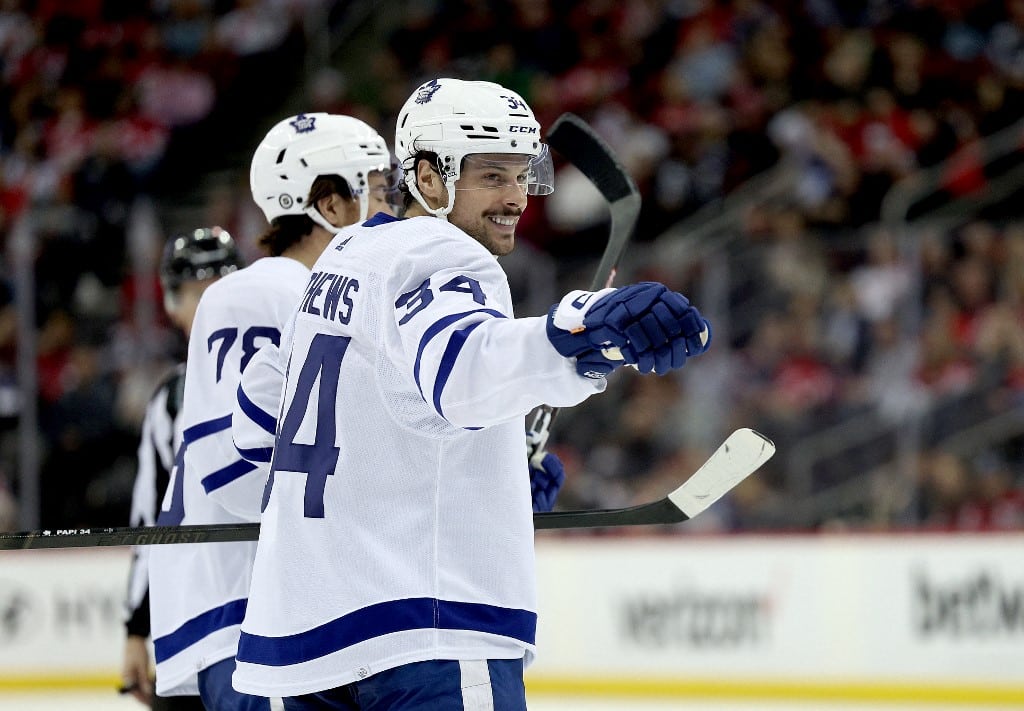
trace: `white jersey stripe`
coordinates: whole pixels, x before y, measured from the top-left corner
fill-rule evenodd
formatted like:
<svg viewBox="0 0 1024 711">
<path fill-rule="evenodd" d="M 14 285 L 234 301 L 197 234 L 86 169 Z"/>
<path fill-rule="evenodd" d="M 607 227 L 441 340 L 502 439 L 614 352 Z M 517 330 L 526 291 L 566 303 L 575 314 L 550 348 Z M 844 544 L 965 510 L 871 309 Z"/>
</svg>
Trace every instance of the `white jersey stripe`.
<svg viewBox="0 0 1024 711">
<path fill-rule="evenodd" d="M 475 660 L 473 661 L 459 661 L 460 669 L 463 711 L 494 711 L 494 700 L 487 660 Z"/>
<path fill-rule="evenodd" d="M 277 667 L 299 664 L 323 657 L 353 645 L 398 632 L 429 629 L 474 631 L 513 638 L 530 645 L 534 645 L 537 613 L 484 604 L 422 598 L 410 598 L 371 605 L 306 631 L 281 637 L 265 636 L 242 632 L 237 659 L 241 662 Z"/>
</svg>

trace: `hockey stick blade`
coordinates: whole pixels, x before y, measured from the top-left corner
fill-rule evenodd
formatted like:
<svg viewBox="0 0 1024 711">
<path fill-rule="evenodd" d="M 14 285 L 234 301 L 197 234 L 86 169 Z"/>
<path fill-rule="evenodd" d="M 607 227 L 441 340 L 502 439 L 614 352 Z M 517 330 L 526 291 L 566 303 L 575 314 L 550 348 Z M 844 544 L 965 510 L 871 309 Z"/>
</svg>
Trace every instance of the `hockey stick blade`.
<svg viewBox="0 0 1024 711">
<path fill-rule="evenodd" d="M 712 456 L 681 486 L 661 500 L 628 508 L 540 513 L 533 514 L 536 530 L 627 526 L 676 523 L 692 518 L 707 508 L 772 457 L 775 450 L 774 443 L 751 429 L 740 429 L 731 434 Z M 57 529 L 0 534 L 0 550 L 15 550 L 251 541 L 258 540 L 259 524 L 254 523 L 108 528 Z"/>
<path fill-rule="evenodd" d="M 691 519 L 709 507 L 770 459 L 775 453 L 775 443 L 750 428 L 742 428 L 733 432 L 700 468 L 683 484 L 661 500 L 622 509 L 594 510 L 534 514 L 535 529 L 553 529 L 630 526 L 679 523 Z"/>
<path fill-rule="evenodd" d="M 565 112 L 555 121 L 546 137 L 549 145 L 579 170 L 598 190 L 608 204 L 611 221 L 610 236 L 590 288 L 596 290 L 610 286 L 620 260 L 631 237 L 641 206 L 641 198 L 636 183 L 624 168 L 606 142 L 598 136 L 588 124 L 575 114 Z"/>
</svg>

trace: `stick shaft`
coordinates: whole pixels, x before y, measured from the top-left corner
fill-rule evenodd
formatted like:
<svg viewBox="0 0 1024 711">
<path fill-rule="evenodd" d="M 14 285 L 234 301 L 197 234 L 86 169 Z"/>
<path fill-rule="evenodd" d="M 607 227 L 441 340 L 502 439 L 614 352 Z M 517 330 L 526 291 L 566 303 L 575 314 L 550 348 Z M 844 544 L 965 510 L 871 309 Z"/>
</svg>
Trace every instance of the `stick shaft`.
<svg viewBox="0 0 1024 711">
<path fill-rule="evenodd" d="M 259 524 L 254 523 L 171 526 L 67 529 L 0 534 L 0 550 L 16 550 L 175 544 L 184 543 L 208 543 L 253 541 L 259 538 Z M 646 505 L 627 509 L 591 510 L 534 514 L 535 527 L 539 530 L 630 525 L 645 523 L 674 522 L 641 520 L 631 511 L 644 509 Z M 674 520 L 685 520 L 685 514 L 673 507 L 681 517 Z M 663 505 L 666 499 L 655 503 Z"/>
<path fill-rule="evenodd" d="M 534 527 L 539 530 L 669 524 L 685 521 L 698 514 L 720 498 L 771 458 L 775 450 L 774 444 L 760 433 L 743 428 L 731 434 L 701 467 L 679 487 L 664 498 L 640 505 L 616 509 L 599 509 L 534 513 Z M 61 529 L 0 534 L 0 550 L 61 548 L 253 541 L 259 538 L 259 524 L 255 523 L 221 524 L 124 528 Z"/>
<path fill-rule="evenodd" d="M 641 206 L 641 197 L 637 185 L 605 141 L 581 118 L 571 113 L 563 113 L 553 124 L 547 136 L 548 143 L 576 168 L 598 189 L 608 206 L 610 217 L 609 237 L 589 289 L 594 291 L 612 286 L 618 266 L 631 239 Z M 541 424 L 542 430 L 534 430 L 542 448 L 548 437 L 550 427 L 557 413 L 557 408 L 541 404 L 530 421 Z M 534 454 L 537 449 L 531 449 L 530 456 Z"/>
</svg>

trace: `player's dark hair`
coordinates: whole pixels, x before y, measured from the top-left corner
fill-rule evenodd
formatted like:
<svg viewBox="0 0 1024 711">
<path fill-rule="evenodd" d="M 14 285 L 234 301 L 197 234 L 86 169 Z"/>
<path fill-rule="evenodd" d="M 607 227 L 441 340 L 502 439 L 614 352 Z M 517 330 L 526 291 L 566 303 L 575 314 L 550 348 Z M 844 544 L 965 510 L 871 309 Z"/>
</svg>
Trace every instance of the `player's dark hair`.
<svg viewBox="0 0 1024 711">
<path fill-rule="evenodd" d="M 431 151 L 417 150 L 414 156 L 411 170 L 415 171 L 421 159 L 429 161 L 430 165 L 440 172 L 439 165 L 439 157 L 436 153 Z M 409 190 L 408 186 L 404 180 L 400 180 L 398 188 L 402 195 L 402 201 L 403 211 L 408 209 L 415 201 L 415 198 Z"/>
<path fill-rule="evenodd" d="M 261 236 L 257 242 L 269 256 L 279 256 L 290 247 L 298 243 L 311 233 L 316 223 L 306 214 L 300 215 L 283 215 L 274 219 L 267 230 Z M 335 193 L 345 200 L 352 199 L 353 194 L 347 182 L 339 176 L 333 175 L 317 176 L 310 189 L 307 204 L 315 206 L 318 201 Z"/>
</svg>

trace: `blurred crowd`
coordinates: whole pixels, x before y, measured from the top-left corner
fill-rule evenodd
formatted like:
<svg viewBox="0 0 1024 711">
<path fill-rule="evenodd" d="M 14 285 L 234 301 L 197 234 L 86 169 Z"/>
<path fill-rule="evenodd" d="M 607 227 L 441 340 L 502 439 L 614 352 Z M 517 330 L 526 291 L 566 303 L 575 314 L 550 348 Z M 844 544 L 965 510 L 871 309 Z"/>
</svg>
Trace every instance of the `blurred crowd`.
<svg viewBox="0 0 1024 711">
<path fill-rule="evenodd" d="M 229 147 L 240 123 L 278 106 L 304 56 L 303 3 L 260 0 L 156 0 L 149 2 L 106 0 L 4 0 L 0 5 L 0 247 L 3 268 L 0 289 L 0 503 L 0 525 L 11 526 L 11 487 L 19 458 L 15 431 L 20 404 L 15 365 L 16 320 L 12 298 L 18 247 L 14 236 L 20 216 L 32 214 L 30 257 L 34 268 L 43 523 L 48 526 L 123 522 L 129 500 L 142 407 L 156 376 L 180 347 L 168 328 L 154 341 L 136 322 L 140 294 L 148 304 L 160 304 L 156 267 L 164 234 L 154 234 L 147 264 L 132 258 L 129 234 L 139 197 L 162 196 L 172 200 L 211 165 L 210 157 Z M 280 82 L 265 81 L 272 70 Z"/>
<path fill-rule="evenodd" d="M 719 530 L 808 527 L 921 526 L 949 529 L 1024 527 L 1024 441 L 1019 427 L 983 448 L 947 449 L 957 433 L 1015 411 L 1024 419 L 1024 217 L 1009 208 L 962 222 L 904 231 L 882 223 L 884 198 L 898 181 L 921 170 L 937 169 L 936 188 L 910 215 L 986 191 L 1016 160 L 987 161 L 985 139 L 1008 132 L 1024 114 L 1024 0 L 586 0 L 414 0 L 380 7 L 355 57 L 342 45 L 332 63 L 305 77 L 303 102 L 286 111 L 323 110 L 359 116 L 390 137 L 398 108 L 420 80 L 445 75 L 494 80 L 520 92 L 547 127 L 565 110 L 580 114 L 610 143 L 639 184 L 645 200 L 628 278 L 655 278 L 692 295 L 720 269 L 682 268 L 655 258 L 657 237 L 703 207 L 716 205 L 760 173 L 786 162 L 796 175 L 784 199 L 749 206 L 731 243 L 713 257 L 729 267 L 726 294 L 708 315 L 729 326 L 715 340 L 716 355 L 668 380 L 615 375 L 610 396 L 559 416 L 552 444 L 569 469 L 563 506 L 616 506 L 665 495 L 735 426 L 753 426 L 779 443 L 777 459 L 692 527 Z M 0 59 L 5 100 L 0 111 L 0 239 L 6 242 L 18 213 L 28 204 L 48 206 L 36 260 L 41 422 L 44 436 L 44 523 L 123 524 L 144 387 L 181 347 L 168 332 L 155 342 L 138 334 L 132 302 L 156 281 L 133 270 L 126 247 L 126 221 L 139 194 L 167 200 L 207 146 L 285 111 L 268 93 L 267 69 L 301 63 L 303 11 L 316 0 L 4 1 L 0 7 Z M 593 191 L 578 174 L 562 168 L 554 195 L 536 202 L 520 224 L 521 250 L 508 265 L 524 316 L 586 282 L 607 230 Z M 16 405 L 11 289 L 0 288 L 0 484 L 12 478 Z M 241 164 L 230 208 L 216 213 L 244 243 L 256 225 Z M 797 512 L 799 502 L 849 483 L 858 488 L 854 506 Z M 831 457 L 826 443 L 806 466 L 796 454 L 844 426 L 855 433 Z"/>
</svg>

